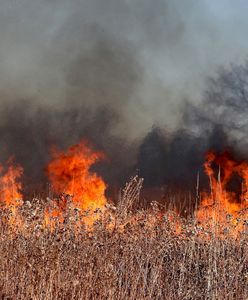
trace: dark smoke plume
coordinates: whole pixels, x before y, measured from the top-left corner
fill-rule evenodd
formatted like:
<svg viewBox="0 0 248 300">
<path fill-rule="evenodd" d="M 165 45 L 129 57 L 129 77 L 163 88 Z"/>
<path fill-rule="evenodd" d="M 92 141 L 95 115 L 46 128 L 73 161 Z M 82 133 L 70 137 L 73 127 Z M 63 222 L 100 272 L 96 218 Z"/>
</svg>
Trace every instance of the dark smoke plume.
<svg viewBox="0 0 248 300">
<path fill-rule="evenodd" d="M 246 76 L 245 68 L 236 81 L 236 68 L 228 75 L 223 74 L 209 87 L 206 78 L 213 77 L 220 65 L 226 66 L 233 61 L 243 63 L 248 51 L 248 42 L 246 38 L 247 19 L 246 12 L 247 4 L 240 0 L 233 2 L 227 0 L 216 2 L 191 0 L 184 3 L 178 0 L 132 1 L 113 0 L 103 1 L 98 0 L 76 1 L 21 0 L 17 1 L 1 1 L 0 6 L 0 140 L 0 160 L 5 161 L 12 153 L 25 169 L 26 181 L 45 182 L 43 169 L 49 159 L 49 149 L 54 143 L 63 149 L 83 138 L 89 139 L 96 148 L 104 151 L 109 159 L 97 168 L 111 186 L 121 186 L 130 175 L 137 172 L 144 177 L 147 188 L 180 182 L 184 187 L 193 186 L 197 172 L 201 172 L 205 152 L 210 147 L 219 150 L 228 147 L 243 150 L 246 142 L 246 116 L 241 97 L 246 97 L 246 90 L 238 88 Z M 238 96 L 229 97 L 232 88 L 238 91 Z M 224 94 L 221 90 L 228 83 L 231 89 Z M 201 103 L 202 90 L 208 90 Z"/>
<path fill-rule="evenodd" d="M 50 149 L 52 145 L 56 145 L 64 149 L 78 142 L 83 138 L 89 141 L 95 148 L 103 151 L 106 155 L 106 160 L 103 166 L 99 166 L 97 170 L 101 171 L 105 179 L 112 185 L 120 186 L 124 182 L 129 175 L 132 167 L 133 161 L 131 161 L 132 155 L 127 155 L 128 151 L 134 152 L 134 147 L 127 145 L 125 141 L 120 138 L 114 138 L 109 134 L 110 128 L 115 125 L 115 120 L 119 118 L 103 107 L 93 111 L 83 107 L 79 109 L 72 108 L 66 111 L 57 110 L 49 110 L 41 107 L 31 111 L 32 106 L 30 101 L 24 101 L 13 104 L 9 103 L 2 107 L 8 116 L 8 121 L 1 125 L 0 130 L 1 142 L 3 146 L 0 151 L 2 162 L 7 160 L 10 153 L 14 153 L 16 161 L 25 167 L 26 185 L 31 185 L 31 189 L 39 183 L 46 183 L 45 172 L 45 168 L 50 158 Z"/>
<path fill-rule="evenodd" d="M 206 178 L 202 168 L 204 161 L 206 152 L 212 150 L 220 154 L 227 151 L 237 160 L 248 160 L 247 147 L 248 122 L 246 117 L 248 112 L 248 62 L 241 65 L 232 65 L 228 68 L 221 68 L 218 72 L 215 77 L 209 78 L 207 88 L 203 94 L 202 101 L 197 104 L 187 102 L 185 106 L 183 120 L 183 127 L 170 134 L 163 133 L 158 128 L 154 128 L 146 137 L 140 147 L 139 159 L 138 163 L 141 175 L 147 179 L 147 185 L 156 186 L 167 184 L 171 185 L 175 184 L 181 188 L 186 187 L 187 190 L 194 189 L 197 176 L 197 173 L 201 175 L 203 187 L 206 187 Z"/>
</svg>

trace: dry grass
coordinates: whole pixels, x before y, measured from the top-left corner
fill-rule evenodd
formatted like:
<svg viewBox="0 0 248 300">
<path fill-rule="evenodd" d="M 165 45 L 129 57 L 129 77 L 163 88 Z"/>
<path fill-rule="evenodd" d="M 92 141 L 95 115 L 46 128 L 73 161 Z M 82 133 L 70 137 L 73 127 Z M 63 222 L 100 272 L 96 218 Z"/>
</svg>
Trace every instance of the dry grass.
<svg viewBox="0 0 248 300">
<path fill-rule="evenodd" d="M 2 211 L 0 233 L 0 287 L 1 299 L 140 299 L 248 299 L 248 238 L 246 232 L 242 232 L 239 236 L 234 239 L 229 236 L 215 236 L 200 230 L 193 220 L 183 221 L 181 233 L 177 232 L 175 223 L 177 217 L 170 214 L 161 215 L 157 206 L 153 205 L 149 211 L 130 212 L 131 200 L 130 195 L 138 196 L 138 190 L 133 194 L 134 189 L 129 184 L 123 192 L 124 197 L 113 214 L 118 219 L 110 229 L 108 217 L 96 222 L 93 230 L 89 231 L 82 227 L 75 232 L 72 220 L 67 220 L 63 226 L 59 226 L 52 232 L 41 225 L 42 206 L 38 201 L 31 206 L 28 202 L 22 209 L 22 214 L 26 220 L 26 229 L 18 232 L 17 228 L 12 228 L 6 225 L 6 212 Z M 138 186 L 140 181 L 136 178 Z"/>
</svg>

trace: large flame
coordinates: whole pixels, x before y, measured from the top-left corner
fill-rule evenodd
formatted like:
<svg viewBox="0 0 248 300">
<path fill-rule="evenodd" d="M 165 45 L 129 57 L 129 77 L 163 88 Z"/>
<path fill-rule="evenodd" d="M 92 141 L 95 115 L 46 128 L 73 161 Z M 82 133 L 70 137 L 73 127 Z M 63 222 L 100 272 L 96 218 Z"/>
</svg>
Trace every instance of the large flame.
<svg viewBox="0 0 248 300">
<path fill-rule="evenodd" d="M 205 226 L 211 227 L 213 226 L 219 230 L 229 230 L 232 234 L 239 232 L 246 226 L 246 220 L 248 216 L 248 163 L 244 161 L 235 161 L 227 151 L 219 155 L 211 151 L 206 154 L 206 161 L 204 165 L 205 172 L 209 178 L 210 186 L 210 193 L 202 193 L 202 200 L 199 208 L 197 212 L 197 219 Z M 235 175 L 242 179 L 242 187 L 240 193 L 230 191 L 227 186 Z M 215 170 L 216 166 L 219 170 Z"/>
<path fill-rule="evenodd" d="M 93 212 L 99 209 L 103 210 L 106 203 L 106 199 L 105 195 L 106 185 L 102 178 L 90 169 L 95 163 L 104 158 L 104 155 L 100 152 L 93 151 L 92 149 L 86 141 L 82 141 L 81 143 L 71 147 L 65 152 L 63 152 L 55 148 L 52 149 L 52 159 L 47 168 L 48 176 L 53 188 L 56 193 L 63 194 L 60 198 L 58 204 L 60 211 L 53 211 L 53 215 L 58 216 L 60 215 L 61 210 L 65 210 L 68 205 L 68 200 L 72 204 L 74 208 L 78 208 L 82 211 L 89 211 Z"/>
</svg>

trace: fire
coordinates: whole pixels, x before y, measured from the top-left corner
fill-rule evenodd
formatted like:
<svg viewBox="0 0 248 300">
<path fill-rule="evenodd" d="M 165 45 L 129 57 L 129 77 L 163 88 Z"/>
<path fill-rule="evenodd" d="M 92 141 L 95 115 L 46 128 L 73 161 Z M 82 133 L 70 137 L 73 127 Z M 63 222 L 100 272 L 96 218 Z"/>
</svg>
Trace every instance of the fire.
<svg viewBox="0 0 248 300">
<path fill-rule="evenodd" d="M 53 229 L 57 226 L 65 226 L 66 224 L 77 229 L 84 223 L 90 230 L 96 220 L 102 219 L 109 230 L 119 230 L 124 232 L 126 228 L 140 224 L 145 217 L 145 227 L 154 230 L 158 224 L 163 223 L 164 216 L 157 206 L 152 205 L 152 210 L 146 212 L 144 216 L 138 213 L 132 214 L 130 210 L 134 201 L 138 199 L 143 180 L 133 177 L 123 190 L 117 208 L 107 204 L 105 193 L 107 187 L 103 179 L 92 170 L 92 166 L 105 157 L 102 152 L 94 151 L 87 141 L 83 141 L 71 147 L 64 152 L 54 147 L 51 152 L 52 158 L 46 169 L 48 177 L 52 185 L 55 195 L 41 212 L 41 223 L 47 228 Z M 211 151 L 207 153 L 204 168 L 210 183 L 210 191 L 202 193 L 199 207 L 195 213 L 200 225 L 197 230 L 202 228 L 205 233 L 215 233 L 221 236 L 229 233 L 235 237 L 247 228 L 248 210 L 248 161 L 236 161 L 227 151 L 219 155 Z M 7 214 L 7 222 L 12 228 L 25 229 L 30 221 L 24 217 L 21 207 L 23 202 L 21 178 L 23 174 L 23 168 L 14 164 L 11 158 L 7 163 L 7 167 L 0 166 L 0 205 Z M 177 213 L 171 215 L 166 213 L 168 221 L 173 227 L 177 235 L 183 235 L 183 222 Z M 238 178 L 235 188 L 229 188 L 234 178 Z"/>
<path fill-rule="evenodd" d="M 106 185 L 102 178 L 90 169 L 95 163 L 103 159 L 104 157 L 103 153 L 94 151 L 85 140 L 80 143 L 71 147 L 65 152 L 63 152 L 55 148 L 52 149 L 52 159 L 47 168 L 47 174 L 55 192 L 62 195 L 55 205 L 57 209 L 52 209 L 52 212 L 46 214 L 46 219 L 49 219 L 48 215 L 57 217 L 61 217 L 62 214 L 68 207 L 77 209 L 82 212 L 88 211 L 90 215 L 84 219 L 88 223 L 92 223 L 94 220 L 98 210 L 103 210 L 107 201 L 105 195 Z"/>
<path fill-rule="evenodd" d="M 19 214 L 18 216 L 17 208 L 21 206 L 23 202 L 22 201 L 23 198 L 22 193 L 22 187 L 21 178 L 23 174 L 23 170 L 21 166 L 16 166 L 13 164 L 13 160 L 12 158 L 7 161 L 7 169 L 0 165 L 0 201 L 4 209 L 8 209 L 10 212 L 9 221 L 11 225 L 20 225 L 21 220 Z"/>
<path fill-rule="evenodd" d="M 235 235 L 239 232 L 244 229 L 248 215 L 248 163 L 244 161 L 235 161 L 227 151 L 219 155 L 211 151 L 206 154 L 206 161 L 204 165 L 205 172 L 209 178 L 210 186 L 210 193 L 202 193 L 202 200 L 199 209 L 196 214 L 198 219 L 204 227 L 215 228 L 222 232 L 226 230 Z M 242 179 L 242 190 L 240 195 L 228 189 L 228 185 L 235 175 Z M 216 176 L 214 165 L 218 167 L 217 174 Z"/>
</svg>

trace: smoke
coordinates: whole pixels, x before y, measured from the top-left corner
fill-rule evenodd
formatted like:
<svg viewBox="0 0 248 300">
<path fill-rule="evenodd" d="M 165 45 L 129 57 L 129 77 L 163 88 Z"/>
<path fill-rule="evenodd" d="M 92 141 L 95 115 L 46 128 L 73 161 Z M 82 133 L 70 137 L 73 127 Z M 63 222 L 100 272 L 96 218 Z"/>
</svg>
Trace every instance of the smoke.
<svg viewBox="0 0 248 300">
<path fill-rule="evenodd" d="M 205 135 L 198 135 L 189 130 L 183 129 L 179 129 L 170 135 L 159 128 L 154 128 L 149 132 L 139 148 L 138 170 L 139 170 L 141 176 L 145 178 L 145 186 L 150 187 L 175 186 L 178 191 L 188 190 L 195 191 L 197 176 L 201 176 L 201 186 L 205 188 L 208 183 L 208 178 L 204 174 L 203 166 L 205 159 L 205 154 L 210 150 L 216 151 L 218 154 L 228 150 L 237 155 L 236 149 L 233 144 L 228 138 L 227 134 L 221 125 L 212 125 L 212 129 L 208 132 L 204 132 Z"/>
<path fill-rule="evenodd" d="M 247 54 L 248 44 L 246 37 L 247 20 L 246 13 L 248 3 L 242 0 L 234 1 L 223 0 L 218 2 L 190 0 L 184 3 L 178 0 L 133 1 L 111 0 L 64 1 L 30 0 L 11 1 L 0 2 L 0 35 L 1 39 L 0 58 L 0 141 L 1 147 L 0 156 L 3 161 L 9 154 L 14 154 L 19 162 L 25 167 L 27 177 L 39 179 L 45 164 L 49 159 L 49 149 L 51 144 L 57 144 L 61 147 L 66 147 L 82 138 L 88 138 L 97 148 L 105 151 L 108 158 L 107 167 L 98 167 L 107 180 L 115 185 L 122 183 L 129 175 L 137 171 L 147 179 L 149 185 L 184 179 L 191 169 L 196 170 L 201 166 L 203 154 L 211 139 L 213 128 L 218 125 L 214 124 L 202 140 L 198 134 L 189 134 L 185 127 L 202 127 L 199 120 L 192 125 L 188 126 L 206 85 L 206 78 L 213 75 L 220 66 L 244 60 Z M 190 118 L 185 112 L 185 106 L 192 113 Z M 166 133 L 156 128 L 168 128 Z M 227 135 L 223 129 L 223 136 Z"/>
<path fill-rule="evenodd" d="M 247 3 L 241 0 L 234 2 L 222 0 L 218 2 L 190 0 L 186 3 L 172 0 L 140 1 L 130 1 L 110 0 L 70 1 L 22 0 L 17 2 L 11 1 L 2 1 L 0 5 L 0 27 L 1 45 L 0 54 L 1 70 L 0 79 L 1 101 L 21 101 L 20 99 L 32 99 L 32 105 L 41 105 L 63 110 L 67 106 L 89 106 L 95 109 L 102 105 L 106 105 L 119 114 L 121 118 L 113 131 L 115 135 L 121 135 L 131 138 L 136 138 L 145 133 L 154 123 L 176 128 L 180 119 L 182 104 L 185 98 L 197 101 L 204 85 L 206 76 L 213 74 L 218 66 L 243 59 L 247 54 L 248 43 L 246 38 L 246 27 L 247 23 L 246 12 Z"/>
<path fill-rule="evenodd" d="M 5 103 L 2 109 L 8 117 L 2 120 L 0 128 L 0 133 L 2 146 L 0 152 L 2 161 L 6 161 L 10 154 L 14 154 L 15 160 L 25 168 L 25 187 L 30 187 L 31 191 L 35 188 L 38 190 L 43 189 L 46 182 L 45 173 L 45 168 L 50 159 L 50 149 L 52 145 L 56 145 L 63 149 L 79 142 L 82 138 L 88 140 L 93 147 L 106 153 L 106 159 L 103 165 L 99 165 L 97 170 L 102 174 L 107 182 L 114 186 L 123 184 L 125 179 L 129 176 L 134 163 L 131 159 L 137 146 L 133 145 L 129 145 L 121 138 L 113 137 L 110 132 L 118 117 L 109 110 L 103 107 L 96 110 L 82 108 L 77 110 L 73 107 L 63 111 L 59 110 L 50 110 L 45 107 L 36 107 L 36 110 L 32 105 L 32 101 L 27 100 L 13 103 Z M 129 162 L 124 159 L 130 157 Z M 130 151 L 131 155 L 127 155 L 128 151 Z M 37 185 L 41 182 L 41 186 Z"/>
</svg>

